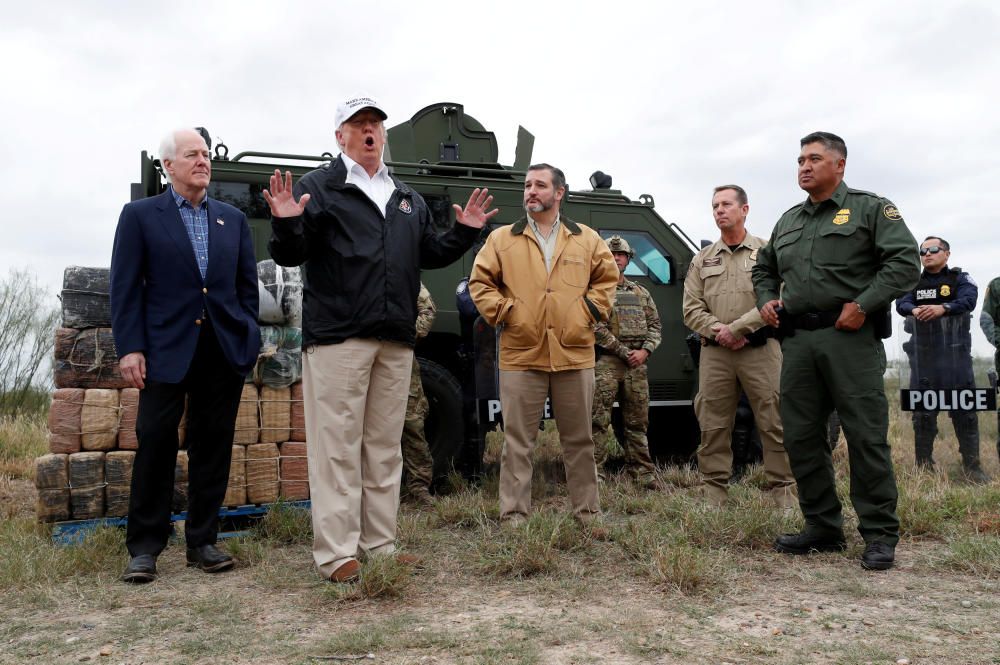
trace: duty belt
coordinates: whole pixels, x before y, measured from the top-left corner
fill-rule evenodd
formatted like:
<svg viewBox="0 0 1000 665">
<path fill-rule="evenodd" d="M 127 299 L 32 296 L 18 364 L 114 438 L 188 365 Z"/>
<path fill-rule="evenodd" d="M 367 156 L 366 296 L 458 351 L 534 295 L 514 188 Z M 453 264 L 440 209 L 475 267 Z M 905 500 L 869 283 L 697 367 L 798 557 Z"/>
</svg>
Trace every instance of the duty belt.
<svg viewBox="0 0 1000 665">
<path fill-rule="evenodd" d="M 798 315 L 790 315 L 790 328 L 797 330 L 813 331 L 826 328 L 833 327 L 840 316 L 841 310 L 835 310 L 816 312 L 810 312 Z"/>
</svg>

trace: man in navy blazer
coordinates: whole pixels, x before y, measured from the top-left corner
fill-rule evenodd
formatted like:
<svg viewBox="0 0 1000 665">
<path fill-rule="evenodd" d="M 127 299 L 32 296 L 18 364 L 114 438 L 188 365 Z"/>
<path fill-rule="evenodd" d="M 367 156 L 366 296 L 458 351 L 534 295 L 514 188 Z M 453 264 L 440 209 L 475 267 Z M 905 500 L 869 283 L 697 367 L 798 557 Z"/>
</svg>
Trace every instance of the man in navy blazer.
<svg viewBox="0 0 1000 665">
<path fill-rule="evenodd" d="M 189 460 L 188 516 L 184 525 L 188 564 L 212 573 L 232 568 L 233 559 L 216 548 L 218 515 L 227 486 L 235 422 L 244 380 L 256 361 L 259 347 L 257 271 L 250 231 L 245 215 L 238 209 L 206 196 L 211 174 L 210 150 L 201 135 L 191 128 L 171 132 L 160 145 L 160 158 L 170 186 L 163 194 L 126 204 L 119 218 L 111 265 L 111 308 L 113 332 L 123 377 L 140 392 L 136 429 L 139 446 L 134 463 L 126 540 L 130 561 L 121 580 L 138 584 L 156 579 L 156 559 L 165 547 L 172 530 L 170 516 L 178 442 L 178 427 L 188 400 L 187 445 Z"/>
</svg>

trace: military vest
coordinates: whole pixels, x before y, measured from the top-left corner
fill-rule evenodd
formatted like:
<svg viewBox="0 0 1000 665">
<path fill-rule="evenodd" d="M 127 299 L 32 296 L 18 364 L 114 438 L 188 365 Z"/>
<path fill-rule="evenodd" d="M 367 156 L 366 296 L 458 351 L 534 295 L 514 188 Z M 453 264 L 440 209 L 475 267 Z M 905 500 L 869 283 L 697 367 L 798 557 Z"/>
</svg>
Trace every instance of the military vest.
<svg viewBox="0 0 1000 665">
<path fill-rule="evenodd" d="M 610 322 L 610 328 L 613 335 L 622 343 L 633 348 L 639 348 L 646 338 L 648 332 L 645 311 L 638 293 L 634 290 L 623 288 L 618 288 L 615 295 L 615 302 Z"/>
<path fill-rule="evenodd" d="M 934 284 L 930 282 L 928 273 L 922 272 L 920 279 L 913 292 L 915 304 L 917 306 L 942 304 L 953 301 L 956 295 L 958 280 L 961 273 L 961 268 L 947 268 L 943 273 L 934 274 L 934 279 L 943 278 L 940 283 Z"/>
</svg>

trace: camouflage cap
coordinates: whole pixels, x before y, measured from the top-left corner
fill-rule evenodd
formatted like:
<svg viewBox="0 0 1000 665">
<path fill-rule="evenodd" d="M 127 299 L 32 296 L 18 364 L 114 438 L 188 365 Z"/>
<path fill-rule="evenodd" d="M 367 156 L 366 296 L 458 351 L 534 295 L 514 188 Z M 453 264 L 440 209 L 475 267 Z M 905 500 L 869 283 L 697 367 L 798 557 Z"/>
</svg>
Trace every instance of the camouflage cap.
<svg viewBox="0 0 1000 665">
<path fill-rule="evenodd" d="M 634 251 L 625 239 L 618 235 L 615 235 L 608 238 L 606 242 L 609 248 L 612 253 L 626 253 L 630 258 L 634 258 Z"/>
</svg>

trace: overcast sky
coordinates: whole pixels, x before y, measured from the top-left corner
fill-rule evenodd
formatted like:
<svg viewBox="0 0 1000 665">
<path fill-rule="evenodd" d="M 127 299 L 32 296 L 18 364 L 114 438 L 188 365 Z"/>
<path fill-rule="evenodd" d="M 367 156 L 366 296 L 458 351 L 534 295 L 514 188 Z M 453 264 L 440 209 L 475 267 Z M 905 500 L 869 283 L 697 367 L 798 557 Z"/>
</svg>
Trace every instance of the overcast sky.
<svg viewBox="0 0 1000 665">
<path fill-rule="evenodd" d="M 6 185 L 7 217 L 0 267 L 29 267 L 55 295 L 66 265 L 108 265 L 117 217 L 139 175 L 140 150 L 155 152 L 161 135 L 174 126 L 203 125 L 232 149 L 305 153 L 336 152 L 332 122 L 337 101 L 362 92 L 380 100 L 395 125 L 432 102 L 455 101 L 498 136 L 501 163 L 512 164 L 518 124 L 535 134 L 534 159 L 562 166 L 573 188 L 585 188 L 593 170 L 609 172 L 627 197 L 653 194 L 660 216 L 683 227 L 693 239 L 717 237 L 709 206 L 713 186 L 735 181 L 750 192 L 750 231 L 765 238 L 782 212 L 804 197 L 794 178 L 799 137 L 821 128 L 843 136 L 849 148 L 846 182 L 894 200 L 917 239 L 933 233 L 951 241 L 952 263 L 969 271 L 982 288 L 1000 272 L 993 232 L 997 210 L 992 205 L 1000 177 L 999 11 L 993 2 L 517 2 L 369 2 L 37 2 L 6 7 L 0 33 L 3 138 L 0 181 Z M 976 327 L 975 348 L 984 355 L 992 351 Z"/>
</svg>

